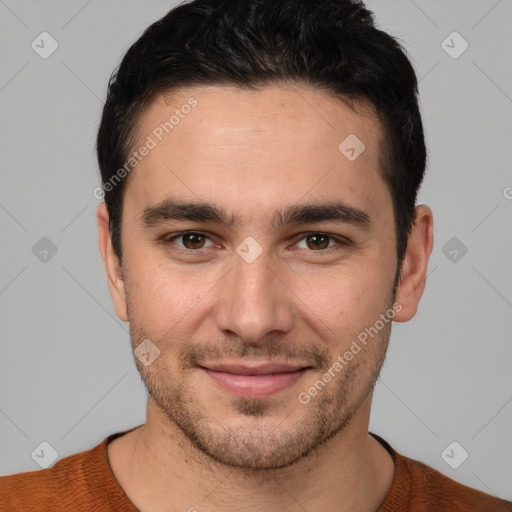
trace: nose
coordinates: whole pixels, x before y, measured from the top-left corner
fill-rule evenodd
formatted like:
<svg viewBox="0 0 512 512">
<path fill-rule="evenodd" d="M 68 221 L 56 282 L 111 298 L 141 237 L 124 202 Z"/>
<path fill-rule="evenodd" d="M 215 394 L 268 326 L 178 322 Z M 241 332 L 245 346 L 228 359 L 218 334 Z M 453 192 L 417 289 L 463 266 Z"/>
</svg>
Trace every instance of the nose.
<svg viewBox="0 0 512 512">
<path fill-rule="evenodd" d="M 255 260 L 249 263 L 234 253 L 231 270 L 222 281 L 217 293 L 218 301 L 215 310 L 216 324 L 219 330 L 232 335 L 234 334 L 246 343 L 257 343 L 270 333 L 285 333 L 291 330 L 293 322 L 293 294 L 279 274 L 278 267 L 273 265 L 265 251 Z"/>
</svg>

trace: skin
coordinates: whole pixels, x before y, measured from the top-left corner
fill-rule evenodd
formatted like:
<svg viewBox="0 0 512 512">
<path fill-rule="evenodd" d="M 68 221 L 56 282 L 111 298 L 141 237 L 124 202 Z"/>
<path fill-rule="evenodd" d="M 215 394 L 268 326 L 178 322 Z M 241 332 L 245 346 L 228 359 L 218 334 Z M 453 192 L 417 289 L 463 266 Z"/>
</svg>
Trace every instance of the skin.
<svg viewBox="0 0 512 512">
<path fill-rule="evenodd" d="M 295 84 L 246 92 L 229 86 L 190 87 L 170 96 L 157 96 L 137 123 L 138 146 L 193 95 L 199 104 L 131 171 L 125 192 L 122 221 L 122 267 L 113 250 L 108 229 L 108 213 L 103 203 L 98 209 L 99 243 L 117 316 L 130 324 L 132 348 L 149 338 L 161 353 L 148 367 L 135 359 L 149 393 L 146 424 L 108 444 L 108 457 L 115 477 L 133 503 L 142 511 L 272 511 L 315 510 L 376 511 L 392 485 L 394 466 L 389 453 L 367 433 L 373 389 L 383 362 L 391 329 L 390 321 L 339 371 L 331 370 L 336 358 L 350 349 L 352 341 L 398 303 L 394 321 L 406 322 L 414 316 L 425 285 L 427 266 L 433 243 L 431 209 L 418 205 L 396 296 L 392 294 L 397 262 L 391 193 L 378 172 L 380 125 L 370 108 L 360 103 L 356 111 L 331 95 Z M 221 387 L 197 365 L 224 362 L 261 363 L 276 361 L 310 366 L 293 385 L 268 397 L 236 396 Z M 340 200 L 369 214 L 370 228 L 329 221 L 289 224 L 272 230 L 272 214 L 289 206 Z M 171 197 L 192 202 L 208 202 L 239 216 L 239 223 L 230 227 L 210 222 L 168 220 L 148 227 L 141 220 L 144 210 Z M 365 143 L 365 151 L 354 161 L 349 161 L 337 148 L 351 132 Z M 249 264 L 235 250 L 250 235 L 263 251 Z M 330 369 L 332 378 L 307 404 L 297 399 Z M 169 241 L 171 235 L 188 230 L 199 230 L 206 238 L 179 238 Z M 343 237 L 351 242 L 339 246 L 335 237 Z M 334 238 L 307 238 L 314 233 Z"/>
</svg>

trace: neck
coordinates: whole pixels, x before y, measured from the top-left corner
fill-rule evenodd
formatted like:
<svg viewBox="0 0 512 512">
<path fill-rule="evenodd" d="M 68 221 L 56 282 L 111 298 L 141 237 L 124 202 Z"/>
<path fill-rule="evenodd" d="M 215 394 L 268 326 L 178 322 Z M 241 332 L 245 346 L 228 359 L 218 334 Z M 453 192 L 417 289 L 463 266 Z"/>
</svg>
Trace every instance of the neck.
<svg viewBox="0 0 512 512">
<path fill-rule="evenodd" d="M 146 424 L 108 444 L 108 454 L 113 472 L 122 488 L 136 507 L 145 512 L 160 510 L 193 511 L 198 510 L 206 512 L 215 510 L 252 512 L 258 510 L 286 512 L 299 509 L 314 510 L 375 511 L 384 500 L 392 484 L 394 469 L 392 458 L 380 444 L 368 434 L 368 427 L 371 398 L 370 394 L 346 427 L 307 457 L 287 467 L 273 470 L 249 470 L 231 467 L 218 463 L 196 448 L 173 423 L 169 421 L 153 401 L 149 398 Z"/>
</svg>

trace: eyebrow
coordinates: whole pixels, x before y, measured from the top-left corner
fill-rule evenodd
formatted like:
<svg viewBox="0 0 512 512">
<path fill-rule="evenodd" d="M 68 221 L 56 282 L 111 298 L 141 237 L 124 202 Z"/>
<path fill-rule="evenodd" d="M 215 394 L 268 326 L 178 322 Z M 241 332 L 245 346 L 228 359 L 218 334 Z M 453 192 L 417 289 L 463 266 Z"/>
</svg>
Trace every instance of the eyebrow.
<svg viewBox="0 0 512 512">
<path fill-rule="evenodd" d="M 325 202 L 310 204 L 296 204 L 274 213 L 271 222 L 271 227 L 274 231 L 287 225 L 329 222 L 334 222 L 351 225 L 366 231 L 371 228 L 371 220 L 368 213 L 358 208 L 337 201 L 335 202 Z M 233 228 L 241 223 L 241 216 L 234 214 L 229 214 L 225 209 L 206 202 L 191 202 L 169 198 L 153 206 L 146 207 L 141 217 L 142 224 L 149 228 L 172 220 L 183 221 L 194 221 L 204 223 L 208 222 L 223 225 L 229 228 Z"/>
</svg>

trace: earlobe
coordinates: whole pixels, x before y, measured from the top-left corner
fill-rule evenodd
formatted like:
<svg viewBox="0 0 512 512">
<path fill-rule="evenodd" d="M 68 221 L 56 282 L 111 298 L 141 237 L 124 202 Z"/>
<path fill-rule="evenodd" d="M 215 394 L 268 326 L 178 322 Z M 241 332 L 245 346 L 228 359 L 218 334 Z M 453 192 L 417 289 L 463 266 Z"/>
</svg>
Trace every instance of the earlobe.
<svg viewBox="0 0 512 512">
<path fill-rule="evenodd" d="M 98 207 L 97 214 L 99 245 L 100 251 L 106 271 L 107 281 L 117 316 L 122 320 L 126 322 L 128 321 L 125 286 L 123 270 L 120 264 L 112 244 L 109 227 L 109 214 L 105 203 L 101 203 Z"/>
<path fill-rule="evenodd" d="M 398 284 L 395 300 L 400 304 L 402 308 L 395 316 L 394 321 L 404 322 L 413 318 L 416 313 L 419 302 L 424 291 L 429 258 L 433 247 L 433 214 L 429 207 L 425 205 L 420 205 L 415 208 L 416 217 L 408 241 L 406 253 L 402 265 L 401 274 L 401 278 Z"/>
</svg>

